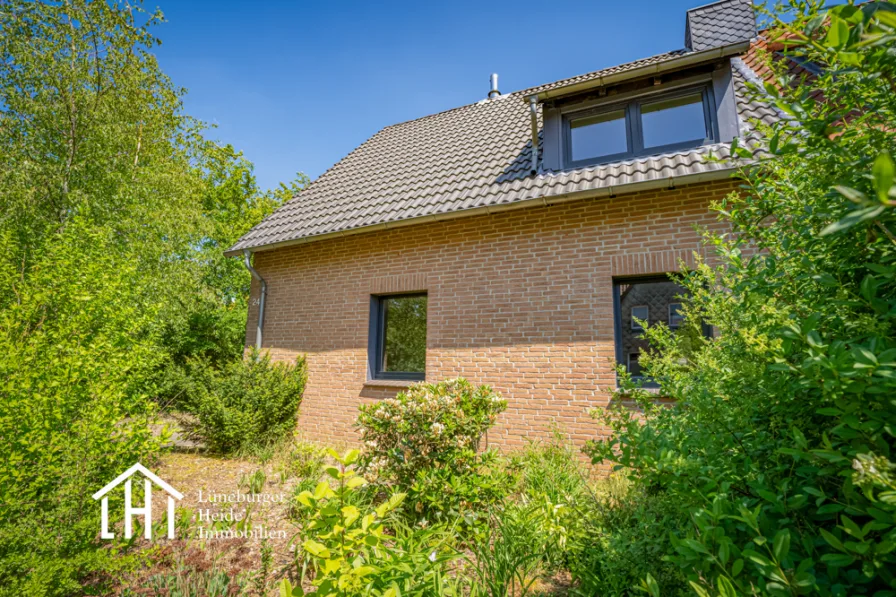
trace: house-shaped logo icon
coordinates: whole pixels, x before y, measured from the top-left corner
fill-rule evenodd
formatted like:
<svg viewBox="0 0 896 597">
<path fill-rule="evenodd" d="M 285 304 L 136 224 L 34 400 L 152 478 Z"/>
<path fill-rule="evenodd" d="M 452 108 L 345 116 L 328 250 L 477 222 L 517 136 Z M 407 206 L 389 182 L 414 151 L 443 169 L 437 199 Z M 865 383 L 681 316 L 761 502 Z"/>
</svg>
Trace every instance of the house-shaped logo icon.
<svg viewBox="0 0 896 597">
<path fill-rule="evenodd" d="M 175 523 L 174 508 L 175 500 L 181 500 L 183 495 L 140 463 L 136 463 L 92 496 L 94 500 L 102 499 L 101 504 L 102 529 L 101 539 L 111 539 L 116 536 L 109 531 L 108 498 L 107 493 L 124 481 L 125 502 L 124 523 L 124 530 L 125 538 L 130 539 L 133 534 L 133 515 L 144 515 L 144 535 L 146 539 L 152 539 L 152 484 L 156 485 L 167 493 L 167 537 L 173 540 Z M 134 508 L 132 504 L 132 474 L 139 472 L 144 476 L 144 508 Z"/>
</svg>

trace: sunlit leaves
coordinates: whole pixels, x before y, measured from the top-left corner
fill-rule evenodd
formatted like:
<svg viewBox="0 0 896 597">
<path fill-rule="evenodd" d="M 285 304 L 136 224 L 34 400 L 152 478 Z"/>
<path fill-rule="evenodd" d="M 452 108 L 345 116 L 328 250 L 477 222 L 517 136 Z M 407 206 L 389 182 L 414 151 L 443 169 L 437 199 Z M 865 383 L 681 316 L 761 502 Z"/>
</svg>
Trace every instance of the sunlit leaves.
<svg viewBox="0 0 896 597">
<path fill-rule="evenodd" d="M 703 314 L 720 331 L 709 347 L 689 357 L 688 368 L 662 355 L 649 363 L 650 375 L 662 381 L 662 393 L 677 400 L 673 407 L 651 407 L 652 396 L 637 395 L 644 419 L 636 421 L 620 407 L 601 419 L 611 428 L 611 438 L 591 444 L 589 452 L 597 461 L 609 461 L 687 512 L 688 524 L 671 530 L 667 560 L 677 563 L 697 595 L 802 595 L 891 594 L 896 550 L 896 465 L 892 457 L 896 440 L 896 364 L 896 211 L 893 159 L 896 142 L 896 96 L 891 89 L 896 67 L 893 3 L 872 2 L 824 9 L 814 3 L 789 3 L 794 13 L 767 37 L 780 43 L 764 88 L 754 88 L 758 99 L 775 105 L 786 117 L 766 128 L 758 153 L 769 156 L 742 173 L 747 184 L 717 206 L 734 231 L 728 238 L 707 234 L 724 266 L 700 266 L 682 278 Z M 647 330 L 650 342 L 664 354 L 676 354 L 676 338 Z M 803 74 L 780 57 L 790 52 L 812 70 Z M 735 143 L 731 153 L 739 157 L 743 148 Z"/>
</svg>

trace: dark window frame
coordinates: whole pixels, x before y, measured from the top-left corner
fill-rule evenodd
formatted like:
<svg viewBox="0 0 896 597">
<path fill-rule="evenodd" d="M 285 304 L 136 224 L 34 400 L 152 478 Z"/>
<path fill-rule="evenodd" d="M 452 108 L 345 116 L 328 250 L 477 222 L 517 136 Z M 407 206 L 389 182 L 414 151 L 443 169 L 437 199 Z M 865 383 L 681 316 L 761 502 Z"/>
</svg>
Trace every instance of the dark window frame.
<svg viewBox="0 0 896 597">
<path fill-rule="evenodd" d="M 667 324 L 670 329 L 678 329 L 682 323 L 673 324 L 672 319 L 673 319 L 672 310 L 673 305 L 678 305 L 679 309 L 683 306 L 683 302 L 676 302 L 667 304 Z M 683 321 L 683 316 L 680 316 L 682 321 Z"/>
<path fill-rule="evenodd" d="M 641 95 L 619 102 L 608 103 L 575 111 L 565 112 L 562 116 L 562 127 L 564 162 L 564 168 L 576 168 L 597 165 L 687 149 L 691 149 L 716 142 L 719 138 L 717 117 L 712 86 L 710 82 L 687 86 L 673 90 Z M 702 99 L 706 136 L 702 139 L 689 140 L 648 148 L 644 147 L 641 113 L 641 104 L 651 104 L 695 94 L 700 92 Z M 571 122 L 581 119 L 619 110 L 625 111 L 626 142 L 628 150 L 622 153 L 572 160 L 572 135 Z"/>
<path fill-rule="evenodd" d="M 383 371 L 382 365 L 385 347 L 385 322 L 386 310 L 383 305 L 387 299 L 427 297 L 427 334 L 428 332 L 428 293 L 424 291 L 371 295 L 368 343 L 368 379 L 373 380 L 412 381 L 425 381 L 425 372 L 391 372 Z"/>
<path fill-rule="evenodd" d="M 634 310 L 638 308 L 643 308 L 647 309 L 647 318 L 637 318 L 645 321 L 649 321 L 650 314 L 649 313 L 649 305 L 632 305 L 630 314 L 631 322 L 631 331 L 641 332 L 645 331 L 644 330 L 643 326 L 636 324 Z"/>
<path fill-rule="evenodd" d="M 613 290 L 614 338 L 614 350 L 617 364 L 628 364 L 629 355 L 625 354 L 622 339 L 622 314 L 620 286 L 648 283 L 665 282 L 676 282 L 668 276 L 677 272 L 667 272 L 667 273 L 642 276 L 616 277 L 612 278 Z M 659 388 L 659 383 L 655 380 L 642 375 L 632 379 L 640 379 L 645 388 Z M 709 338 L 713 336 L 712 327 L 704 322 L 701 325 L 704 337 Z"/>
</svg>

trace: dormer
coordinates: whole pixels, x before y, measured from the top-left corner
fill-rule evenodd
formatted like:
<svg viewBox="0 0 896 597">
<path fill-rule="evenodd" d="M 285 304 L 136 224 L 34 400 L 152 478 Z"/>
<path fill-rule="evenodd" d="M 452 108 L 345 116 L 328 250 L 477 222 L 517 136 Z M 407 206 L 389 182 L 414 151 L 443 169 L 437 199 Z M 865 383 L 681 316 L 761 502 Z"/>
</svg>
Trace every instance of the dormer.
<svg viewBox="0 0 896 597">
<path fill-rule="evenodd" d="M 731 58 L 747 50 L 756 33 L 754 10 L 750 0 L 725 0 L 687 11 L 685 31 L 686 48 L 534 89 L 530 101 L 542 103 L 544 125 L 540 171 L 561 171 L 610 164 L 671 153 L 686 153 L 713 144 L 730 142 L 740 131 L 732 81 Z"/>
</svg>

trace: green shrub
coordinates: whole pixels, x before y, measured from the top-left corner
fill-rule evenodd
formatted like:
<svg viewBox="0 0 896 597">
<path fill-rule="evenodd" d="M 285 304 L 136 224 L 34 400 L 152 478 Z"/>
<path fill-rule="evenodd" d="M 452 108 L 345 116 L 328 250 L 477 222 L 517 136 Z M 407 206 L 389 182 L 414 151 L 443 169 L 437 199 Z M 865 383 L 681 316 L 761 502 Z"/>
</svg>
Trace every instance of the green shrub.
<svg viewBox="0 0 896 597">
<path fill-rule="evenodd" d="M 510 454 L 508 467 L 519 471 L 520 493 L 530 499 L 545 498 L 553 504 L 574 504 L 579 498 L 588 495 L 588 480 L 592 471 L 586 469 L 581 460 L 581 453 L 572 446 L 559 432 L 555 432 L 550 440 L 529 443 L 524 450 Z"/>
<path fill-rule="evenodd" d="M 567 535 L 565 548 L 566 562 L 579 594 L 585 596 L 599 595 L 609 597 L 631 596 L 639 594 L 636 587 L 649 575 L 663 587 L 662 596 L 689 595 L 686 579 L 675 564 L 664 561 L 665 556 L 672 550 L 669 535 L 669 529 L 678 527 L 687 520 L 678 506 L 662 495 L 653 495 L 638 485 L 633 484 L 618 476 L 596 482 L 594 492 L 583 496 L 561 517 L 560 530 Z"/>
<path fill-rule="evenodd" d="M 687 314 L 691 323 L 703 319 L 720 329 L 720 336 L 686 346 L 664 328 L 648 328 L 646 335 L 662 351 L 644 361 L 649 373 L 661 382 L 663 393 L 677 400 L 672 408 L 655 404 L 652 396 L 632 388 L 629 393 L 643 408 L 643 422 L 621 407 L 602 416 L 614 433 L 588 448 L 594 458 L 626 469 L 640 489 L 680 508 L 680 522 L 671 525 L 669 561 L 679 567 L 697 595 L 896 595 L 896 484 L 893 477 L 896 446 L 896 216 L 893 156 L 896 152 L 896 96 L 891 85 L 896 73 L 896 14 L 891 3 L 873 2 L 822 9 L 813 3 L 792 3 L 796 14 L 770 36 L 787 35 L 791 53 L 820 67 L 817 73 L 798 81 L 780 69 L 775 82 L 755 91 L 770 95 L 777 108 L 792 117 L 769 128 L 763 148 L 771 158 L 743 173 L 747 184 L 718 207 L 734 227 L 735 237 L 712 238 L 723 265 L 714 271 L 704 265 L 682 277 L 693 296 Z"/>
<path fill-rule="evenodd" d="M 0 512 L 0 595 L 65 595 L 77 591 L 82 577 L 111 566 L 111 550 L 99 550 L 96 541 L 100 512 L 89 496 L 138 460 L 150 465 L 165 438 L 153 437 L 154 404 L 134 386 L 158 362 L 152 337 L 147 334 L 154 313 L 145 305 L 139 305 L 140 279 L 135 265 L 121 259 L 114 249 L 114 234 L 87 231 L 81 222 L 73 220 L 25 283 L 13 280 L 0 267 L 0 289 L 18 285 L 19 300 L 0 305 L 0 439 Z"/>
<path fill-rule="evenodd" d="M 472 557 L 467 558 L 473 573 L 472 594 L 487 597 L 527 596 L 539 577 L 540 565 L 543 558 L 543 530 L 541 509 L 511 504 L 505 508 L 495 511 L 483 539 L 471 542 L 469 546 Z"/>
<path fill-rule="evenodd" d="M 367 499 L 353 496 L 365 487 L 367 481 L 352 468 L 360 456 L 356 449 L 342 455 L 329 451 L 338 464 L 325 469 L 333 482 L 321 481 L 313 491 L 305 491 L 297 496 L 298 507 L 303 510 L 302 543 L 298 555 L 298 579 L 311 576 L 315 595 L 339 597 L 361 595 L 396 597 L 400 595 L 442 595 L 447 584 L 443 566 L 457 556 L 448 543 L 452 537 L 438 528 L 421 529 L 398 525 L 391 529 L 387 527 L 388 517 L 404 500 L 404 494 L 396 493 L 379 505 L 355 505 Z M 281 595 L 303 595 L 301 586 L 294 587 L 288 579 L 280 584 Z"/>
<path fill-rule="evenodd" d="M 616 597 L 636 594 L 635 587 L 649 574 L 663 584 L 665 595 L 677 595 L 687 584 L 674 564 L 664 562 L 663 557 L 672 549 L 667 529 L 681 523 L 681 513 L 676 506 L 618 476 L 589 481 L 590 471 L 575 450 L 558 432 L 550 441 L 530 443 L 523 451 L 511 455 L 509 466 L 520 470 L 519 501 L 496 516 L 519 522 L 515 535 L 527 546 L 526 553 L 537 554 L 537 559 L 527 565 L 539 565 L 544 572 L 570 571 L 577 595 Z"/>
<path fill-rule="evenodd" d="M 210 447 L 223 453 L 232 453 L 278 442 L 294 430 L 307 376 L 304 358 L 299 357 L 294 365 L 271 362 L 269 355 L 252 350 L 245 358 L 229 365 L 221 372 L 212 374 L 208 385 L 199 392 L 196 411 L 200 431 Z"/>
<path fill-rule="evenodd" d="M 432 384 L 418 383 L 393 398 L 361 407 L 358 425 L 364 445 L 362 468 L 381 486 L 392 486 L 407 494 L 408 504 L 404 511 L 413 519 L 440 520 L 452 517 L 465 517 L 470 523 L 490 504 L 501 499 L 509 487 L 509 479 L 493 452 L 478 453 L 481 437 L 495 422 L 497 417 L 506 407 L 506 401 L 486 385 L 475 388 L 463 378 Z"/>
</svg>

